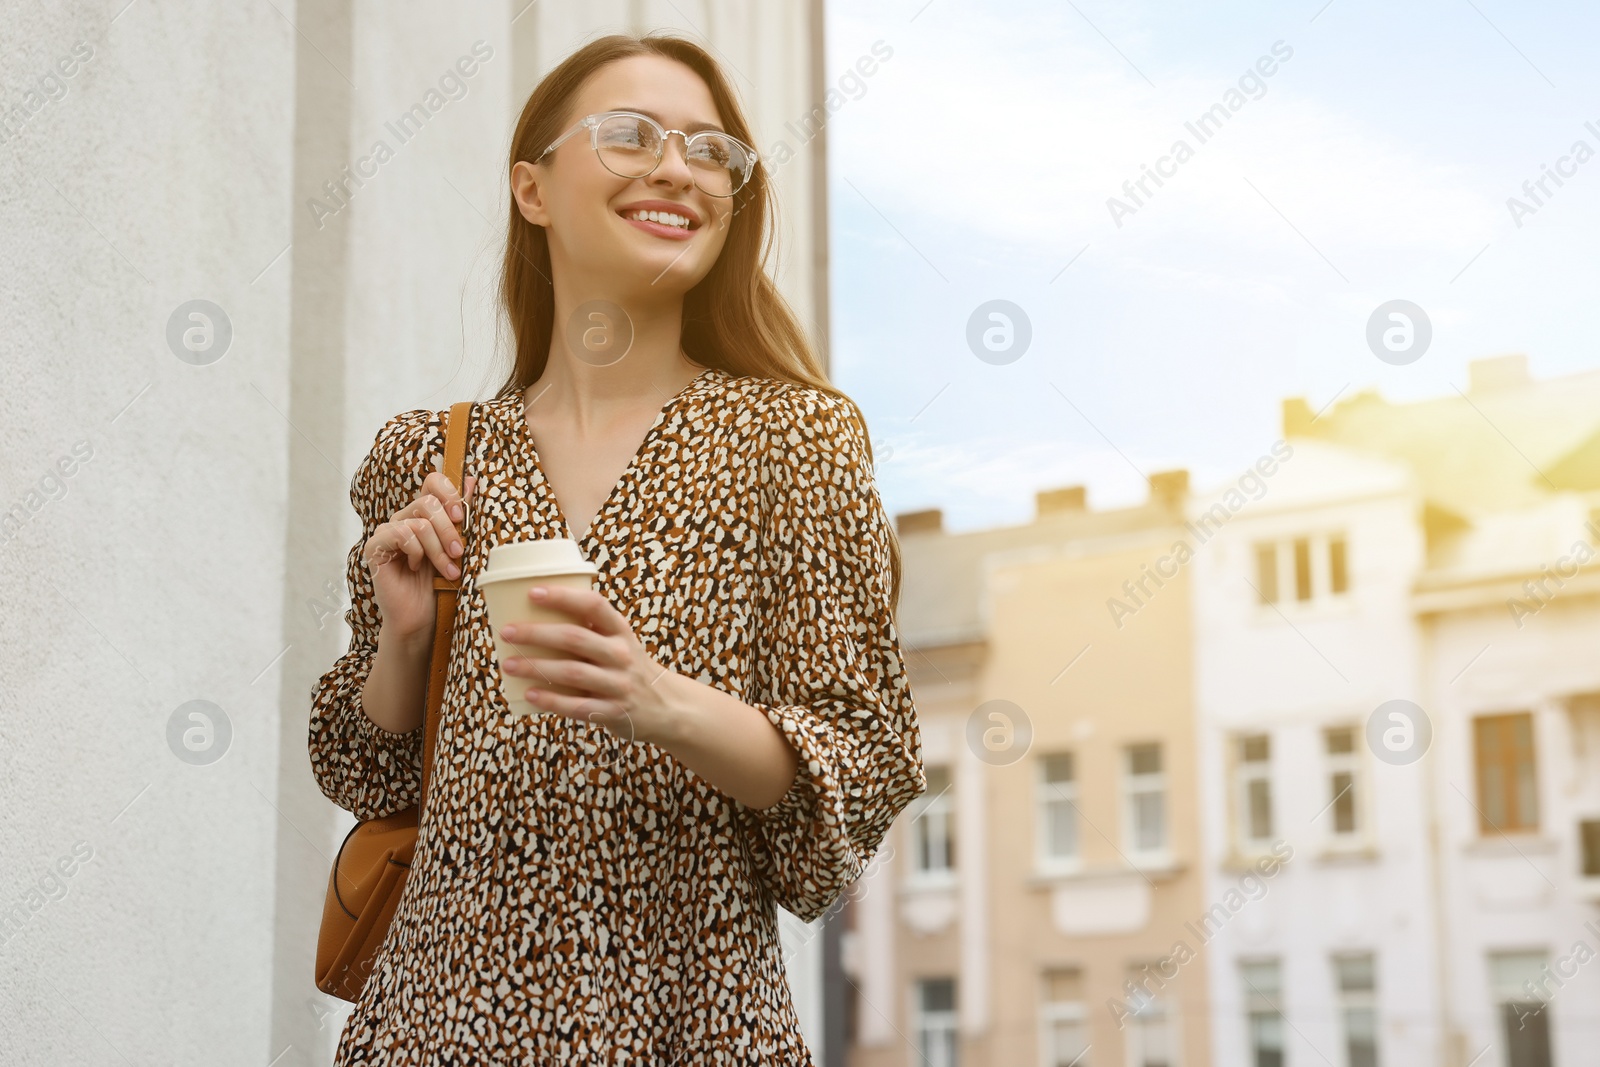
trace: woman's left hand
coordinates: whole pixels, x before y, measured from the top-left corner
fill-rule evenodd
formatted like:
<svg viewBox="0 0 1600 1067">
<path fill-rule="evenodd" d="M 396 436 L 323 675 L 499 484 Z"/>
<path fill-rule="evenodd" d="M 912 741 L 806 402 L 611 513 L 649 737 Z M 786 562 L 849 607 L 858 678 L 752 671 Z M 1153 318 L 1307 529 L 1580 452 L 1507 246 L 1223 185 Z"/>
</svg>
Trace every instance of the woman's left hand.
<svg viewBox="0 0 1600 1067">
<path fill-rule="evenodd" d="M 518 623 L 502 627 L 501 638 L 513 644 L 538 646 L 567 655 L 561 659 L 537 659 L 521 656 L 506 661 L 506 673 L 529 684 L 528 700 L 538 709 L 601 725 L 621 740 L 655 742 L 669 735 L 675 712 L 668 698 L 670 681 L 679 677 L 647 655 L 626 618 L 598 591 L 537 585 L 529 591 L 534 602 L 573 617 L 574 623 Z M 545 686 L 551 682 L 586 692 L 585 697 L 553 693 Z"/>
</svg>

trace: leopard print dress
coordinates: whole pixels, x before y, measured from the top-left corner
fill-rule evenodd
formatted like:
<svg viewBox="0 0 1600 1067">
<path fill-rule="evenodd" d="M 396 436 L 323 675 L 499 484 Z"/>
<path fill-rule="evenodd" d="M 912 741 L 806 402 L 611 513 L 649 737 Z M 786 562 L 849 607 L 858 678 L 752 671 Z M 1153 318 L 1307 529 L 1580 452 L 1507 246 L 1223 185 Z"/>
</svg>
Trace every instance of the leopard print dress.
<svg viewBox="0 0 1600 1067">
<path fill-rule="evenodd" d="M 865 428 L 849 404 L 818 389 L 708 367 L 665 405 L 579 545 L 599 570 L 597 587 L 629 621 L 644 649 L 662 665 L 732 694 L 763 712 L 801 756 L 794 785 L 774 807 L 756 810 L 731 799 L 654 745 L 619 740 L 601 727 L 550 714 L 514 719 L 498 689 L 485 602 L 473 581 L 495 543 L 571 536 L 535 453 L 520 391 L 475 406 L 464 473 L 477 475 L 429 799 L 402 902 L 341 1037 L 334 1067 L 454 1064 L 811 1064 L 787 986 L 775 907 L 809 921 L 821 915 L 866 868 L 895 816 L 926 788 L 919 729 L 890 604 L 889 530 L 865 448 Z M 380 522 L 414 499 L 443 452 L 442 412 L 414 409 L 388 420 L 354 476 L 349 496 L 365 527 L 348 557 L 350 648 L 313 687 L 309 732 L 310 765 L 325 796 L 364 821 L 417 803 L 423 729 L 394 735 L 367 719 L 359 698 L 374 655 L 381 617 L 359 551 Z"/>
</svg>

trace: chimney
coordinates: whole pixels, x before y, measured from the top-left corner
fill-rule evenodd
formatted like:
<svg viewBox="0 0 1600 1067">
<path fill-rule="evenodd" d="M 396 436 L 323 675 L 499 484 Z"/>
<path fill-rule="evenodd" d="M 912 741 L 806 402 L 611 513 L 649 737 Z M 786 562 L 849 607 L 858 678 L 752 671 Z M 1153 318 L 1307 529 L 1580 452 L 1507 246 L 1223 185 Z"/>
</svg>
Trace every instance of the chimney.
<svg viewBox="0 0 1600 1067">
<path fill-rule="evenodd" d="M 1527 366 L 1526 354 L 1513 354 L 1476 360 L 1469 362 L 1469 392 L 1473 395 L 1528 385 L 1531 381 Z"/>
<path fill-rule="evenodd" d="M 1167 471 L 1157 472 L 1149 476 L 1149 505 L 1179 510 L 1189 492 L 1189 476 L 1186 468 Z"/>
<path fill-rule="evenodd" d="M 1036 517 L 1063 512 L 1082 512 L 1086 510 L 1086 487 L 1079 485 L 1045 490 L 1036 492 Z"/>
<path fill-rule="evenodd" d="M 942 508 L 929 509 L 896 514 L 896 530 L 898 534 L 938 533 L 942 532 Z"/>
<path fill-rule="evenodd" d="M 1283 433 L 1285 437 L 1302 436 L 1307 434 L 1316 416 L 1305 399 L 1300 397 L 1295 397 L 1282 400 L 1282 417 Z"/>
</svg>

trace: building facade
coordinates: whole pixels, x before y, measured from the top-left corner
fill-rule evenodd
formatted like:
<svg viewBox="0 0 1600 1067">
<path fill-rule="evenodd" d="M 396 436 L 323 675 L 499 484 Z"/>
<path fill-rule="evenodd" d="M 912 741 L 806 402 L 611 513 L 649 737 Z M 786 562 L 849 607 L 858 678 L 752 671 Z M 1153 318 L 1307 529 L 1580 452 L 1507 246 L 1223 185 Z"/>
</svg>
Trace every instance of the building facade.
<svg viewBox="0 0 1600 1067">
<path fill-rule="evenodd" d="M 852 1065 L 989 1063 L 1076 1067 L 1105 1063 L 1158 1067 L 1209 1064 L 1205 969 L 1179 947 L 1202 904 L 1194 732 L 1190 582 L 1182 567 L 1164 578 L 1154 571 L 1181 532 L 1186 474 L 1158 474 L 1146 505 L 1106 512 L 1088 511 L 1081 487 L 1042 493 L 1032 524 L 961 534 L 944 533 L 937 512 L 900 516 L 906 571 L 902 629 L 922 723 L 929 789 L 893 828 L 891 853 L 876 865 L 851 907 L 850 961 L 857 990 Z"/>
<path fill-rule="evenodd" d="M 1046 1067 L 1299 1067 L 1582 1067 L 1600 1039 L 1600 656 L 1600 372 L 1535 382 L 1520 355 L 1475 361 L 1466 393 L 1399 405 L 1367 390 L 1314 414 L 1301 399 L 1284 402 L 1283 435 L 1237 478 L 1191 495 L 1181 471 L 1154 476 L 1145 506 L 1091 513 L 1081 488 L 1043 492 L 1032 524 L 947 534 L 937 511 L 899 516 L 907 575 L 900 624 L 923 722 L 930 790 L 899 821 L 847 910 L 852 1065 L 1042 1064 Z"/>
</svg>

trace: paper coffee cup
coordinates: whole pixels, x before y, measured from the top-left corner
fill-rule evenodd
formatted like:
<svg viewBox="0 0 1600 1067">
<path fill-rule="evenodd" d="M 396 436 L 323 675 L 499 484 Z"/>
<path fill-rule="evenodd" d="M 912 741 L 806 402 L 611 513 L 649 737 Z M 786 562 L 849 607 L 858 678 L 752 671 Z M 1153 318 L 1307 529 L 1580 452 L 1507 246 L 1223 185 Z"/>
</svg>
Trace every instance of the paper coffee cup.
<svg viewBox="0 0 1600 1067">
<path fill-rule="evenodd" d="M 532 601 L 528 591 L 535 585 L 590 589 L 599 570 L 583 556 L 576 541 L 569 539 L 540 539 L 503 544 L 490 548 L 487 564 L 477 579 L 477 587 L 484 596 L 490 623 L 502 696 L 514 716 L 526 716 L 549 711 L 528 703 L 523 694 L 532 688 L 581 697 L 586 692 L 543 680 L 536 675 L 507 675 L 502 666 L 508 658 L 547 659 L 569 659 L 565 653 L 537 646 L 509 644 L 500 635 L 506 625 L 526 623 L 573 623 L 571 615 Z"/>
</svg>

